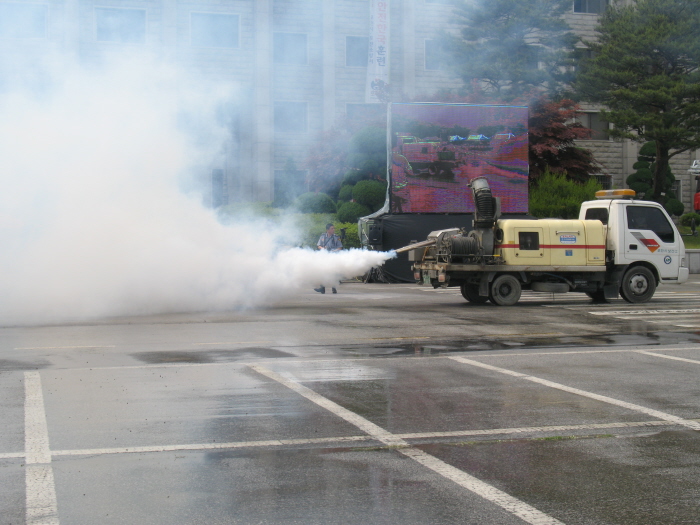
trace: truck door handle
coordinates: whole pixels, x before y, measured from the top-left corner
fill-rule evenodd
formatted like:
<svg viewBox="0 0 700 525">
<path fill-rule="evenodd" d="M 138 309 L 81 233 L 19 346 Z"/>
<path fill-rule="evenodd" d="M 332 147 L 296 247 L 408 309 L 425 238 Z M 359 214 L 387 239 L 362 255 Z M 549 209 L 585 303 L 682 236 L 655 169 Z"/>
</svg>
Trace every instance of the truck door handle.
<svg viewBox="0 0 700 525">
<path fill-rule="evenodd" d="M 639 247 L 635 244 L 630 244 L 629 247 L 630 250 L 637 250 L 637 247 Z"/>
</svg>

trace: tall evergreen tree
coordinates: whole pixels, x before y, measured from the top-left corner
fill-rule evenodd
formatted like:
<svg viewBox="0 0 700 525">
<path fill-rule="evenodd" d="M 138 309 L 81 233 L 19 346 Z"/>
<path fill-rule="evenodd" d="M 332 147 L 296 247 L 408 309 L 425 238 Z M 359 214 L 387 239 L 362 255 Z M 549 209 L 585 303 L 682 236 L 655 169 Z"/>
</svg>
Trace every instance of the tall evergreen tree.
<svg viewBox="0 0 700 525">
<path fill-rule="evenodd" d="M 556 92 L 562 87 L 564 66 L 569 52 L 577 40 L 562 16 L 571 9 L 571 0 L 473 0 L 457 2 L 456 14 L 463 24 L 460 37 L 445 35 L 444 40 L 445 48 L 455 71 L 464 81 L 468 91 L 481 92 L 490 97 L 496 96 L 505 102 L 529 92 Z"/>
<path fill-rule="evenodd" d="M 700 0 L 635 0 L 631 4 L 610 6 L 602 16 L 598 28 L 598 41 L 589 45 L 592 57 L 582 62 L 576 85 L 578 93 L 585 99 L 605 105 L 609 109 L 602 113 L 603 117 L 614 124 L 613 136 L 628 138 L 641 142 L 655 141 L 654 185 L 651 198 L 661 202 L 670 158 L 687 150 L 700 148 L 700 5 Z"/>
</svg>

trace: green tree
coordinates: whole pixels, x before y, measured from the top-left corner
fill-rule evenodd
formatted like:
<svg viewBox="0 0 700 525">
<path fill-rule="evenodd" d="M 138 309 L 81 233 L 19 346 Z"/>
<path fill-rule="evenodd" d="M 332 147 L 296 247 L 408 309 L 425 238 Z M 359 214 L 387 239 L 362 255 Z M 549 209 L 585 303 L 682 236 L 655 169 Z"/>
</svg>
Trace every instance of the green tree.
<svg viewBox="0 0 700 525">
<path fill-rule="evenodd" d="M 639 151 L 638 160 L 633 166 L 636 171 L 627 177 L 626 182 L 629 187 L 634 190 L 639 198 L 648 199 L 652 197 L 654 186 L 654 178 L 656 151 L 656 143 L 652 141 L 644 144 Z M 676 179 L 671 170 L 670 166 L 667 166 L 665 174 L 661 197 L 661 202 L 670 214 L 679 216 L 683 214 L 684 206 L 678 199 L 672 189 L 672 187 Z"/>
<path fill-rule="evenodd" d="M 562 73 L 577 39 L 562 16 L 571 10 L 571 0 L 477 0 L 472 2 L 462 1 L 457 3 L 456 15 L 463 25 L 460 36 L 442 35 L 442 46 L 447 56 L 442 61 L 453 65 L 454 72 L 463 79 L 468 92 L 476 93 L 481 92 L 507 101 L 532 91 L 558 91 L 566 79 Z"/>
<path fill-rule="evenodd" d="M 588 44 L 592 57 L 582 61 L 576 84 L 577 91 L 584 99 L 601 103 L 608 108 L 601 116 L 615 125 L 611 135 L 641 142 L 654 141 L 656 150 L 653 168 L 653 187 L 650 198 L 662 203 L 670 158 L 688 150 L 700 148 L 700 9 L 700 0 L 636 0 L 630 5 L 611 5 L 602 16 L 598 28 L 598 42 Z"/>
<path fill-rule="evenodd" d="M 351 168 L 360 172 L 360 178 L 357 180 L 378 179 L 386 180 L 387 153 L 386 142 L 386 128 L 373 127 L 365 127 L 352 136 L 349 142 L 348 157 L 348 163 Z"/>
<path fill-rule="evenodd" d="M 301 213 L 334 213 L 338 210 L 335 203 L 326 193 L 318 193 L 308 192 L 299 196 L 294 203 L 294 207 Z"/>
<path fill-rule="evenodd" d="M 548 217 L 552 218 L 573 219 L 578 218 L 581 203 L 588 200 L 592 200 L 595 196 L 595 192 L 603 188 L 593 177 L 582 183 L 565 178 L 565 174 L 551 172 L 547 169 L 531 188 L 529 196 L 529 210 L 531 215 L 540 218 Z"/>
<path fill-rule="evenodd" d="M 370 214 L 370 209 L 361 204 L 354 202 L 347 202 L 342 204 L 338 210 L 337 215 L 338 220 L 344 223 L 353 223 L 357 222 L 359 218 Z"/>
<path fill-rule="evenodd" d="M 354 201 L 369 208 L 373 212 L 377 210 L 385 204 L 387 184 L 377 181 L 367 181 L 360 181 L 353 187 L 352 196 Z"/>
</svg>

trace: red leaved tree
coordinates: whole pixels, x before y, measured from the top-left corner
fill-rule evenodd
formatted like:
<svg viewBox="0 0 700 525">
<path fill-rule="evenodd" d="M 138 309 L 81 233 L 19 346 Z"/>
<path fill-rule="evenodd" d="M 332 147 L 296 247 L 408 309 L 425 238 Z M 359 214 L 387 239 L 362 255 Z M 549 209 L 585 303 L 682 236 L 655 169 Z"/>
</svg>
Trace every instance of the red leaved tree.
<svg viewBox="0 0 700 525">
<path fill-rule="evenodd" d="M 579 106 L 570 99 L 555 101 L 539 98 L 530 105 L 529 126 L 529 163 L 531 183 L 538 179 L 548 168 L 551 173 L 566 173 L 567 178 L 584 183 L 591 175 L 598 173 L 602 170 L 590 150 L 577 146 L 573 141 L 590 138 L 592 130 L 583 126 L 575 119 L 580 110 Z"/>
</svg>

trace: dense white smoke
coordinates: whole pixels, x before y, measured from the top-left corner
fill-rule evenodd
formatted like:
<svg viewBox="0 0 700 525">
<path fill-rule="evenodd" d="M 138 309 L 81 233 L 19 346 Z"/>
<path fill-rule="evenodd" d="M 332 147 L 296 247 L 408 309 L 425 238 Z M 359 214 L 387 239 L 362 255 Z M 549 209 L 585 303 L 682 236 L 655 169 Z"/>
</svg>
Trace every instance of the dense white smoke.
<svg viewBox="0 0 700 525">
<path fill-rule="evenodd" d="M 183 193 L 182 187 L 191 188 L 192 174 L 211 166 L 228 135 L 215 118 L 217 103 L 236 97 L 235 86 L 194 85 L 175 68 L 142 59 L 121 60 L 109 67 L 90 70 L 64 62 L 55 70 L 45 71 L 46 81 L 35 89 L 5 90 L 0 96 L 0 325 L 50 322 L 119 315 L 233 308 L 260 305 L 324 283 L 331 286 L 341 278 L 359 275 L 388 259 L 389 254 L 354 250 L 334 254 L 284 247 L 282 239 L 294 244 L 294 231 L 277 231 L 260 219 L 246 224 L 222 225 L 211 211 L 201 205 L 201 196 Z"/>
</svg>

